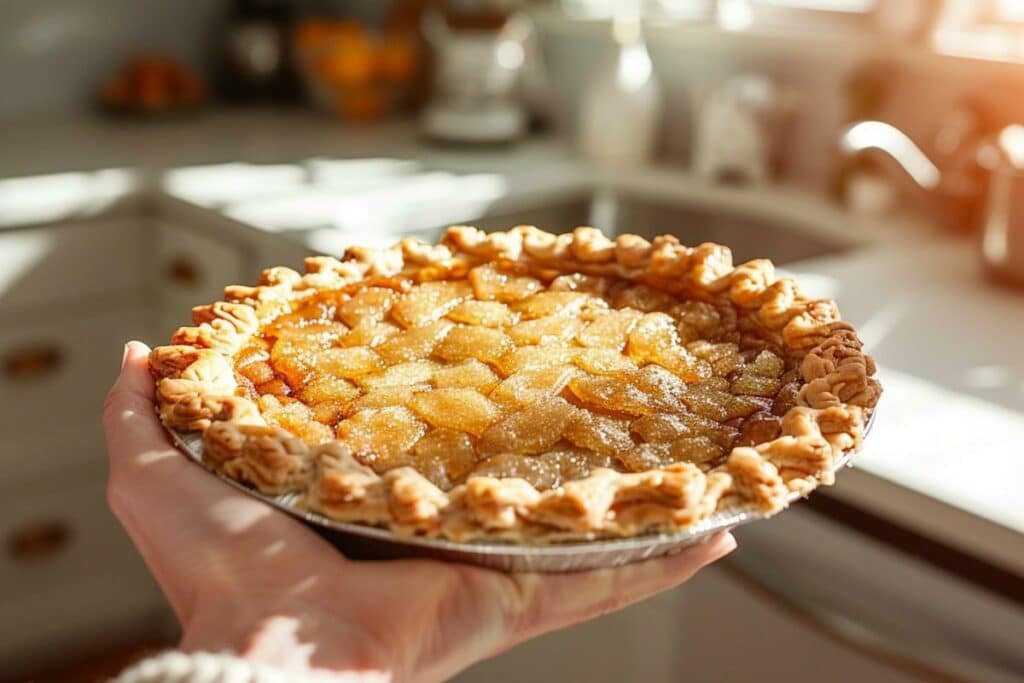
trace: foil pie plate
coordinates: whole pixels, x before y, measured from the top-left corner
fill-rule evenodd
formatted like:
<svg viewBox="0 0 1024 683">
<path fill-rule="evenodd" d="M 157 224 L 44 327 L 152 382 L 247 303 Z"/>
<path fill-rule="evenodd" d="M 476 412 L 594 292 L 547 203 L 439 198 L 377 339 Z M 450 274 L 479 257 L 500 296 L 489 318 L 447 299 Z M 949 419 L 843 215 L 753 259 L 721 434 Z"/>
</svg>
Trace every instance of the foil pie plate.
<svg viewBox="0 0 1024 683">
<path fill-rule="evenodd" d="M 604 539 L 537 546 L 479 542 L 461 543 L 440 539 L 398 536 L 385 529 L 337 521 L 300 507 L 298 494 L 267 495 L 222 475 L 216 474 L 226 483 L 304 522 L 351 559 L 378 559 L 425 558 L 468 563 L 508 572 L 570 572 L 619 566 L 647 559 L 673 554 L 687 547 L 705 542 L 718 532 L 766 518 L 754 508 L 738 507 L 720 511 L 678 533 L 646 535 L 622 539 Z M 196 463 L 203 464 L 201 434 L 168 430 L 176 444 Z M 849 464 L 853 455 L 852 451 L 837 460 L 836 471 Z M 872 412 L 865 430 L 866 435 L 875 419 Z M 801 498 L 794 492 L 789 499 L 791 503 Z"/>
</svg>

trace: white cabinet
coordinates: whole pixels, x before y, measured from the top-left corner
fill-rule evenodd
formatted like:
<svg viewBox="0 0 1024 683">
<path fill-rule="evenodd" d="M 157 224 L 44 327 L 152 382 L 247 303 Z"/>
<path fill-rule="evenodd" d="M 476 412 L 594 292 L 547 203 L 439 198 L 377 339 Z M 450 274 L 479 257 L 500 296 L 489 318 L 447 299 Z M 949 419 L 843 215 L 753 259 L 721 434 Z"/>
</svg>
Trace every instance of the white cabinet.
<svg viewBox="0 0 1024 683">
<path fill-rule="evenodd" d="M 190 308 L 222 299 L 224 286 L 236 284 L 255 284 L 264 268 L 281 265 L 302 271 L 304 258 L 313 254 L 301 241 L 253 230 L 241 243 L 237 234 L 203 230 L 194 226 L 188 227 L 158 220 L 153 223 L 155 232 L 156 256 L 152 277 L 158 304 L 158 317 L 153 343 L 165 343 L 177 328 L 191 324 Z"/>
<path fill-rule="evenodd" d="M 154 343 L 165 343 L 179 326 L 191 325 L 190 312 L 192 307 L 220 300 L 225 286 L 243 282 L 247 259 L 245 249 L 236 244 L 195 229 L 178 226 L 164 222 L 154 222 L 156 260 L 152 275 L 160 311 Z"/>
<path fill-rule="evenodd" d="M 921 683 L 922 677 L 901 670 L 882 659 L 875 659 L 827 638 L 821 629 L 802 619 L 747 583 L 725 566 L 713 566 L 704 570 L 679 590 L 676 658 L 678 663 L 676 681 L 785 681 L 789 683 L 818 683 L 825 680 L 836 683 L 862 683 L 866 681 L 883 681 L 887 683 Z"/>
<path fill-rule="evenodd" d="M 98 423 L 105 394 L 115 379 L 126 339 L 148 336 L 149 319 L 140 307 L 111 300 L 107 306 L 50 316 L 44 310 L 38 315 L 23 315 L 17 324 L 0 327 L 0 452 L 0 486 L 23 479 L 58 470 L 85 460 L 103 448 Z"/>
<path fill-rule="evenodd" d="M 153 339 L 152 273 L 154 260 L 153 235 L 141 217 L 70 222 L 63 224 L 0 231 L 0 407 L 0 593 L 0 678 L 123 639 L 133 629 L 157 628 L 167 611 L 163 599 L 128 538 L 106 507 L 106 456 L 99 422 L 104 396 L 116 377 L 124 342 L 132 338 Z"/>
<path fill-rule="evenodd" d="M 134 630 L 150 632 L 167 624 L 168 608 L 154 581 L 105 503 L 106 455 L 99 422 L 104 397 L 116 376 L 124 342 L 135 337 L 153 345 L 166 343 L 177 327 L 191 324 L 190 308 L 221 299 L 225 285 L 257 282 L 261 268 L 280 264 L 298 268 L 309 251 L 299 242 L 265 234 L 204 230 L 202 226 L 143 217 L 92 220 L 0 231 L 0 434 L 0 662 L 1 678 L 116 643 Z"/>
<path fill-rule="evenodd" d="M 1024 609 L 1012 599 L 974 584 L 962 575 L 930 565 L 900 544 L 883 543 L 863 531 L 843 525 L 798 503 L 777 518 L 736 529 L 739 548 L 720 564 L 707 569 L 681 588 L 678 607 L 679 681 L 763 681 L 860 683 L 867 680 L 900 683 L 929 680 L 983 681 L 987 683 L 1018 683 L 1024 679 L 1024 653 L 1021 649 Z"/>
<path fill-rule="evenodd" d="M 148 292 L 144 278 L 152 255 L 146 251 L 146 228 L 140 219 L 117 218 L 0 231 L 0 371 L 0 487 L 84 461 L 103 448 L 97 423 L 104 395 L 115 378 L 125 340 L 148 337 L 153 326 L 143 307 Z"/>
<path fill-rule="evenodd" d="M 191 307 L 219 299 L 224 285 L 249 281 L 255 249 L 187 227 L 150 221 L 141 216 L 0 231 L 0 410 L 0 662 L 5 674 L 44 663 L 116 642 L 133 629 L 152 629 L 164 625 L 168 608 L 124 531 L 106 508 L 106 455 L 99 422 L 104 397 L 116 376 L 124 342 L 133 338 L 165 344 L 174 328 L 189 323 Z"/>
<path fill-rule="evenodd" d="M 34 665 L 51 664 L 56 652 L 61 657 L 73 656 L 76 649 L 94 647 L 105 640 L 111 644 L 124 635 L 127 626 L 157 628 L 163 613 L 163 599 L 138 554 L 105 504 L 106 470 L 103 466 L 69 467 L 55 475 L 20 484 L 16 489 L 7 488 L 0 502 L 0 614 L 0 659 L 8 673 Z M 100 462 L 104 454 L 94 449 L 89 460 Z"/>
<path fill-rule="evenodd" d="M 55 225 L 26 229 L 13 229 L 0 232 L 0 317 L 36 308 L 44 314 L 48 309 L 52 315 L 62 314 L 69 305 L 110 297 L 119 298 L 142 296 L 143 274 L 147 271 L 149 255 L 145 247 L 145 235 L 141 220 L 111 219 Z"/>
<path fill-rule="evenodd" d="M 458 683 L 518 683 L 522 681 L 557 681 L 561 683 L 643 683 L 783 681 L 797 683 L 884 681 L 888 683 L 919 683 L 924 679 L 886 662 L 830 640 L 823 632 L 751 586 L 725 565 L 706 568 L 683 586 L 597 620 L 537 638 L 491 660 L 476 665 L 454 679 Z"/>
</svg>

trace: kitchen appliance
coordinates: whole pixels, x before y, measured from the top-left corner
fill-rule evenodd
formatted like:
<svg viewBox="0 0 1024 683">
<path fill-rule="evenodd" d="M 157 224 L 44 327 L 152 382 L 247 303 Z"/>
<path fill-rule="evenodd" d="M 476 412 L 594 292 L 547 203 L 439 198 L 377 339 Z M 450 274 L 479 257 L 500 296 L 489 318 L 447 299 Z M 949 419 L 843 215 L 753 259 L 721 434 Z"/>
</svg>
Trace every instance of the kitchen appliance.
<svg viewBox="0 0 1024 683">
<path fill-rule="evenodd" d="M 998 149 L 989 148 L 985 160 L 990 172 L 989 184 L 981 229 L 981 256 L 987 270 L 996 280 L 1019 287 L 1024 287 L 1024 126 L 1013 125 L 1004 129 L 1000 135 Z"/>
<path fill-rule="evenodd" d="M 234 100 L 267 100 L 292 98 L 298 95 L 298 84 L 292 65 L 290 46 L 294 11 L 290 0 L 232 0 L 222 38 L 222 67 L 219 88 L 223 95 Z"/>
<path fill-rule="evenodd" d="M 525 74 L 529 60 L 536 61 L 536 52 L 533 46 L 534 27 L 529 17 L 516 11 L 515 2 L 462 2 L 444 2 L 441 8 L 425 13 L 423 23 L 424 34 L 435 55 L 434 93 L 422 114 L 420 124 L 426 135 L 437 140 L 464 143 L 506 143 L 520 138 L 527 129 L 529 115 L 522 91 Z"/>
<path fill-rule="evenodd" d="M 767 180 L 780 170 L 787 130 L 797 103 L 797 96 L 793 91 L 777 84 L 767 77 L 757 74 L 740 74 L 727 79 L 700 98 L 696 123 L 693 164 L 697 174 L 711 181 L 749 183 L 758 183 Z"/>
<path fill-rule="evenodd" d="M 649 162 L 653 153 L 661 117 L 662 95 L 642 33 L 639 16 L 626 16 L 617 12 L 612 25 L 613 51 L 587 85 L 582 99 L 580 119 L 580 151 L 585 161 L 604 166 L 638 166 Z"/>
</svg>

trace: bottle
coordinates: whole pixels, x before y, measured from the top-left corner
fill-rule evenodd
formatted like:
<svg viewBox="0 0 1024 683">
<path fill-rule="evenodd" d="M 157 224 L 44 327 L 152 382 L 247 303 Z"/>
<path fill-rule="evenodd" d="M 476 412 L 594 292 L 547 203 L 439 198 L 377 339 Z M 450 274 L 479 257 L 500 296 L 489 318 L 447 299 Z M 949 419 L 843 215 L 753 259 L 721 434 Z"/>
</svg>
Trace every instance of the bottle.
<svg viewBox="0 0 1024 683">
<path fill-rule="evenodd" d="M 628 18 L 618 15 L 612 23 L 613 50 L 610 57 L 587 84 L 582 98 L 579 127 L 580 153 L 584 160 L 601 166 L 632 167 L 648 163 L 652 158 L 662 111 L 662 95 L 642 33 L 639 18 Z"/>
</svg>

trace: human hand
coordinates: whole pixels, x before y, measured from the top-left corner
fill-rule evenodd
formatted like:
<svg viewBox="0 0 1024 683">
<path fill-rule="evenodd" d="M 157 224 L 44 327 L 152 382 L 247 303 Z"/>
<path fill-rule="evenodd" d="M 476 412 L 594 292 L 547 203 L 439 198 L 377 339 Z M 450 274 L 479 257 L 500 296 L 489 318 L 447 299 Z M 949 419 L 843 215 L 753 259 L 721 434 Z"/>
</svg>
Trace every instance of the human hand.
<svg viewBox="0 0 1024 683">
<path fill-rule="evenodd" d="M 562 575 L 508 574 L 462 564 L 423 560 L 365 562 L 349 560 L 302 523 L 210 476 L 185 458 L 169 440 L 153 409 L 154 384 L 147 367 L 148 347 L 135 341 L 127 345 L 122 370 L 104 405 L 103 420 L 110 460 L 109 503 L 154 575 L 183 626 L 182 650 L 227 651 L 258 662 L 331 680 L 360 681 L 438 681 L 532 637 L 605 614 L 677 585 L 736 547 L 727 533 L 673 556 L 618 568 Z"/>
</svg>

